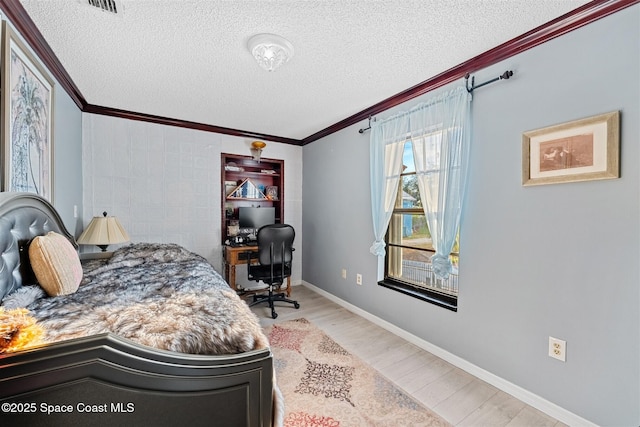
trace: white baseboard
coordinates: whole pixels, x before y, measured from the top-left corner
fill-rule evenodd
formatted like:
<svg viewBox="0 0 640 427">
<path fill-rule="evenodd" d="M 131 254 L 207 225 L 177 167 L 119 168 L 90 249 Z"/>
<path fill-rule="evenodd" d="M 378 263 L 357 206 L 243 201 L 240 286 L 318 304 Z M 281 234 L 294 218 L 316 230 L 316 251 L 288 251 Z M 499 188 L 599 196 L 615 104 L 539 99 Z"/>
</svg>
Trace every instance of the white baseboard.
<svg viewBox="0 0 640 427">
<path fill-rule="evenodd" d="M 597 427 L 597 425 L 547 400 L 527 390 L 473 364 L 429 342 L 406 331 L 390 323 L 307 282 L 302 280 L 303 285 L 347 309 L 415 345 L 433 354 L 442 359 L 520 400 L 569 426 Z"/>
</svg>

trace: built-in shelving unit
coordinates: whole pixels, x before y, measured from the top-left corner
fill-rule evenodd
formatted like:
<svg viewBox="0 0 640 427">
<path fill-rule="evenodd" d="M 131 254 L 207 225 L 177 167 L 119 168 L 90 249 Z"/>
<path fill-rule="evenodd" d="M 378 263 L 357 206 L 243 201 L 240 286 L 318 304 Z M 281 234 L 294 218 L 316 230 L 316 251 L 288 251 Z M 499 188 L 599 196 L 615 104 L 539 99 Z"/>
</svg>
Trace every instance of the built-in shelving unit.
<svg viewBox="0 0 640 427">
<path fill-rule="evenodd" d="M 228 228 L 231 221 L 238 220 L 238 208 L 246 206 L 262 207 L 273 206 L 275 210 L 276 222 L 281 224 L 284 220 L 284 160 L 261 158 L 259 162 L 249 156 L 221 153 L 221 184 L 222 188 L 221 217 L 221 226 L 222 244 L 226 243 L 228 236 Z"/>
</svg>

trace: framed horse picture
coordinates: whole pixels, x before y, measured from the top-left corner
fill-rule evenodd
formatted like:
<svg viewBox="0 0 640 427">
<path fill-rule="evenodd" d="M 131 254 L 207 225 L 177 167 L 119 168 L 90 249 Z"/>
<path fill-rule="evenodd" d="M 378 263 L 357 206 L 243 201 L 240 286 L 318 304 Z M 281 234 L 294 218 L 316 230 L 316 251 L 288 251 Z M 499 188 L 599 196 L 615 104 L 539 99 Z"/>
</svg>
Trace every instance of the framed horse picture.
<svg viewBox="0 0 640 427">
<path fill-rule="evenodd" d="M 616 111 L 531 131 L 524 132 L 522 142 L 522 182 L 524 186 L 580 181 L 619 178 L 619 143 L 619 112 Z"/>
</svg>

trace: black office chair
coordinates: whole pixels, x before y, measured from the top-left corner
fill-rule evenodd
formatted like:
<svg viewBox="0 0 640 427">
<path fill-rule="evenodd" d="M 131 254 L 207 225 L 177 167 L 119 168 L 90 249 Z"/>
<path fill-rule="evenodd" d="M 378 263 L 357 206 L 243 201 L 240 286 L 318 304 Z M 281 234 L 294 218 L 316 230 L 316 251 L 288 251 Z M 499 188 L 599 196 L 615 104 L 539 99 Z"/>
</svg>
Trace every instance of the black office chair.
<svg viewBox="0 0 640 427">
<path fill-rule="evenodd" d="M 249 257 L 248 269 L 248 279 L 254 281 L 262 281 L 268 285 L 268 295 L 253 295 L 253 302 L 248 306 L 252 306 L 264 302 L 268 302 L 273 320 L 278 316 L 275 311 L 274 302 L 281 301 L 293 304 L 297 310 L 300 306 L 298 302 L 287 298 L 284 293 L 274 293 L 274 291 L 279 290 L 286 279 L 291 276 L 292 257 L 295 232 L 292 226 L 285 224 L 274 224 L 261 227 L 257 233 L 258 251 Z M 253 259 L 257 259 L 258 263 L 253 263 Z"/>
</svg>

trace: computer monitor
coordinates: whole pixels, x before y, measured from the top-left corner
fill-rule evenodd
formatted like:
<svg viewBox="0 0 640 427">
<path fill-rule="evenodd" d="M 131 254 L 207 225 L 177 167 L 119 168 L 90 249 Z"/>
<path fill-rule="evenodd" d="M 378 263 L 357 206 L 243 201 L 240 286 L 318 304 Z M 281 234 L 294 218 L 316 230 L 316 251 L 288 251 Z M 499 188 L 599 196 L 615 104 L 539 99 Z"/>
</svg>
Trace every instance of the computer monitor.
<svg viewBox="0 0 640 427">
<path fill-rule="evenodd" d="M 256 230 L 265 225 L 275 224 L 275 207 L 239 207 L 239 228 L 251 228 Z"/>
</svg>

